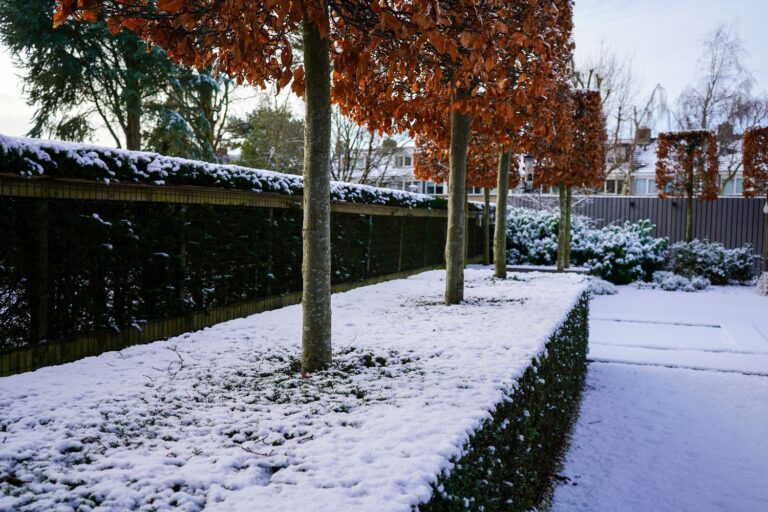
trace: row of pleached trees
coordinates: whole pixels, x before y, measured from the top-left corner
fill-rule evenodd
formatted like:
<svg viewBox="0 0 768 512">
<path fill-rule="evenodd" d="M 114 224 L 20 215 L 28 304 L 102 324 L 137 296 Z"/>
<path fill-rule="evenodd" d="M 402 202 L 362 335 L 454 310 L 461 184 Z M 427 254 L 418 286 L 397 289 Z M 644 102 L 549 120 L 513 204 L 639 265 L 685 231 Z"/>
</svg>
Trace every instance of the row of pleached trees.
<svg viewBox="0 0 768 512">
<path fill-rule="evenodd" d="M 445 303 L 456 304 L 463 300 L 466 233 L 466 186 L 498 187 L 497 212 L 506 212 L 507 189 L 518 177 L 509 168 L 516 155 L 533 152 L 542 161 L 541 176 L 561 187 L 566 211 L 572 187 L 591 184 L 602 171 L 604 139 L 597 93 L 570 90 L 572 51 L 572 0 L 307 0 L 300 2 L 277 0 L 58 0 L 53 25 L 69 23 L 72 18 L 92 22 L 105 18 L 111 32 L 131 31 L 152 46 L 159 46 L 176 62 L 198 69 L 212 69 L 242 84 L 288 86 L 305 100 L 303 302 L 302 371 L 321 370 L 331 362 L 331 287 L 330 200 L 331 107 L 335 103 L 344 114 L 378 132 L 407 132 L 420 142 L 416 162 L 418 176 L 440 177 L 449 184 Z M 494 247 L 496 277 L 506 277 L 506 235 L 503 222 L 497 222 Z"/>
<path fill-rule="evenodd" d="M 685 233 L 686 241 L 691 242 L 693 237 L 695 202 L 715 200 L 718 196 L 719 186 L 718 182 L 719 168 L 717 139 L 713 132 L 706 130 L 687 131 L 663 133 L 659 135 L 656 169 L 656 181 L 660 198 L 674 197 L 686 199 L 686 226 Z M 765 197 L 768 202 L 768 127 L 757 127 L 746 130 L 743 137 L 743 194 L 747 197 Z"/>
</svg>

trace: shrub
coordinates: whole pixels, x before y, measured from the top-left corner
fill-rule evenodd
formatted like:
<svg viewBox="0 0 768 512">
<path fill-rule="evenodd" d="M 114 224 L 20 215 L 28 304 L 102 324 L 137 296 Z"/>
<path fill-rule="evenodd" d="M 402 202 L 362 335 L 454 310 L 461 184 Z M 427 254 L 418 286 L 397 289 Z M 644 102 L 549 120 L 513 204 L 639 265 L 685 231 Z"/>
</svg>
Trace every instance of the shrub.
<svg viewBox="0 0 768 512">
<path fill-rule="evenodd" d="M 613 295 L 618 294 L 618 288 L 613 284 L 597 277 L 590 277 L 589 280 L 589 286 L 588 290 L 591 297 L 605 295 Z"/>
<path fill-rule="evenodd" d="M 658 271 L 653 274 L 652 283 L 644 283 L 639 287 L 647 289 L 661 289 L 667 291 L 678 291 L 693 292 L 703 290 L 709 288 L 712 283 L 707 279 L 699 276 L 695 276 L 690 279 L 667 271 Z"/>
<path fill-rule="evenodd" d="M 657 239 L 652 236 L 654 226 L 647 221 L 636 223 L 626 223 L 622 226 L 610 226 L 600 229 L 593 228 L 585 217 L 574 216 L 572 224 L 572 248 L 571 259 L 573 265 L 587 267 L 591 273 L 616 284 L 625 284 L 641 279 L 650 279 L 652 272 L 663 267 L 663 255 L 668 243 L 666 239 Z M 519 208 L 510 210 L 507 223 L 508 261 L 513 264 L 547 265 L 556 262 L 558 224 L 559 216 L 557 211 L 537 211 Z"/>
<path fill-rule="evenodd" d="M 637 223 L 626 222 L 623 226 L 607 226 L 598 230 L 586 230 L 583 237 L 575 237 L 572 246 L 572 258 L 575 264 L 587 267 L 591 273 L 615 284 L 627 284 L 635 281 L 648 279 L 653 271 L 662 267 L 664 260 L 663 256 L 668 244 L 667 239 L 652 237 L 655 226 L 645 219 Z"/>
<path fill-rule="evenodd" d="M 714 284 L 722 285 L 734 282 L 742 283 L 753 280 L 753 270 L 756 257 L 750 245 L 734 249 L 727 249 L 721 244 L 695 240 L 689 243 L 683 242 L 673 244 L 666 253 L 666 267 L 669 271 L 682 276 L 690 278 L 697 276 L 705 277 Z"/>
</svg>

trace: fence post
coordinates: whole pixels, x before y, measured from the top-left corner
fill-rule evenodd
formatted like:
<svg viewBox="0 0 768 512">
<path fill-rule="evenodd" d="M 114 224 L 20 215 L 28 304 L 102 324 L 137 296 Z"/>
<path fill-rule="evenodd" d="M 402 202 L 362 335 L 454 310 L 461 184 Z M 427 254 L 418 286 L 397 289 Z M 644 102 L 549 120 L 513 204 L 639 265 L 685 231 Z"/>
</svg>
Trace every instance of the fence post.
<svg viewBox="0 0 768 512">
<path fill-rule="evenodd" d="M 34 319 L 32 329 L 34 342 L 46 340 L 49 335 L 49 204 L 47 200 L 39 200 L 35 202 L 37 221 L 35 270 L 34 311 Z"/>
<path fill-rule="evenodd" d="M 187 231 L 187 206 L 183 204 L 179 206 L 180 233 L 179 261 L 180 279 L 178 285 L 178 297 L 180 310 L 186 312 L 186 301 L 187 267 L 187 240 L 188 236 Z"/>
<path fill-rule="evenodd" d="M 766 201 L 762 211 L 763 211 L 764 217 L 763 221 L 764 225 L 763 248 L 763 272 L 768 272 L 768 192 L 766 195 Z"/>
<path fill-rule="evenodd" d="M 404 244 L 404 229 L 405 217 L 400 217 L 400 226 L 399 247 L 398 262 L 397 273 L 402 271 L 403 258 Z"/>
<path fill-rule="evenodd" d="M 366 276 L 371 277 L 372 246 L 373 228 L 373 215 L 368 215 L 367 245 L 366 248 Z"/>
<path fill-rule="evenodd" d="M 273 277 L 272 279 L 273 265 L 273 237 L 274 209 L 269 207 L 268 212 L 267 242 L 267 274 L 266 297 L 272 297 L 272 285 Z"/>
</svg>

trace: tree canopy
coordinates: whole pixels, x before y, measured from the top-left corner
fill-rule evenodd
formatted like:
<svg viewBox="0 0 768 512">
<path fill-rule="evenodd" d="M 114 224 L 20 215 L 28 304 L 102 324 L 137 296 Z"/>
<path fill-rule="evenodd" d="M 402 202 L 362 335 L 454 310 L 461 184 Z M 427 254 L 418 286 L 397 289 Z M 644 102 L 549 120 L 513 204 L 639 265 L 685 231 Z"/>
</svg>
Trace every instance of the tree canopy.
<svg viewBox="0 0 768 512">
<path fill-rule="evenodd" d="M 758 127 L 747 130 L 744 134 L 743 143 L 744 175 L 744 181 L 743 192 L 746 197 L 755 197 L 764 195 L 768 198 L 768 127 Z"/>
<path fill-rule="evenodd" d="M 160 48 L 148 49 L 146 44 L 132 33 L 122 33 L 114 37 L 108 33 L 106 22 L 82 24 L 75 21 L 61 22 L 58 30 L 52 31 L 54 0 L 4 0 L 0 5 L 0 40 L 10 51 L 19 66 L 25 70 L 24 91 L 30 104 L 36 107 L 30 136 L 37 137 L 46 135 L 64 139 L 79 141 L 89 138 L 94 129 L 94 119 L 99 119 L 111 134 L 117 147 L 140 149 L 141 116 L 144 103 L 158 95 L 167 84 L 167 79 L 173 72 L 171 63 Z"/>
<path fill-rule="evenodd" d="M 704 130 L 693 130 L 682 132 L 669 132 L 659 134 L 658 143 L 656 171 L 656 180 L 659 192 L 659 197 L 681 197 L 696 198 L 702 200 L 713 200 L 717 198 L 718 192 L 717 182 L 718 172 L 717 145 L 714 133 Z"/>
</svg>

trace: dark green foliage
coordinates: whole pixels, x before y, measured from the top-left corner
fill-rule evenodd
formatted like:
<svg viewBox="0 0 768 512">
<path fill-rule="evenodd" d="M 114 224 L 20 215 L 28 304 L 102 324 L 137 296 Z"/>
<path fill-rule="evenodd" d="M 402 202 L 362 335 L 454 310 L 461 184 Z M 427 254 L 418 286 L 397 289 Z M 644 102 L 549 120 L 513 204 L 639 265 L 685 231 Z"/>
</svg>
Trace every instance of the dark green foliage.
<svg viewBox="0 0 768 512">
<path fill-rule="evenodd" d="M 664 260 L 664 252 L 669 243 L 667 239 L 654 237 L 655 226 L 647 220 L 642 220 L 635 223 L 626 222 L 622 225 L 612 225 L 597 229 L 584 229 L 581 237 L 573 239 L 571 257 L 574 263 L 588 267 L 591 273 L 615 284 L 627 284 L 639 280 L 649 280 L 654 272 L 662 267 Z"/>
<path fill-rule="evenodd" d="M 97 118 L 106 125 L 118 146 L 125 145 L 129 130 L 138 130 L 144 102 L 162 91 L 173 71 L 170 62 L 163 51 L 156 47 L 151 50 L 134 34 L 124 31 L 115 36 L 110 35 L 104 21 L 93 24 L 70 20 L 54 31 L 52 17 L 55 0 L 3 0 L 0 4 L 0 40 L 26 72 L 24 86 L 29 103 L 36 108 L 30 135 L 36 137 L 45 135 L 73 140 L 83 140 L 89 137 L 92 130 L 91 119 Z"/>
<path fill-rule="evenodd" d="M 53 340 L 105 331 L 141 330 L 147 321 L 182 317 L 191 313 L 301 291 L 302 209 L 279 209 L 191 205 L 53 200 L 48 201 L 49 279 L 49 339 Z M 373 216 L 333 213 L 332 218 L 332 283 L 351 283 L 398 272 L 443 264 L 445 218 Z M 35 311 L 38 213 L 35 200 L 4 198 L 0 202 L 0 349 L 18 348 L 37 342 L 33 327 Z M 403 225 L 403 257 L 399 257 L 401 221 Z"/>
<path fill-rule="evenodd" d="M 31 286 L 30 279 L 33 273 L 34 259 L 27 257 L 34 253 L 34 238 L 28 235 L 35 232 L 35 217 L 31 213 L 31 205 L 27 201 L 11 198 L 1 198 L 0 203 L 0 348 L 21 346 L 29 337 L 30 331 L 32 297 L 30 293 Z M 26 215 L 19 215 L 25 211 L 30 213 Z"/>
<path fill-rule="evenodd" d="M 572 265 L 587 267 L 591 273 L 616 284 L 625 284 L 639 280 L 650 280 L 652 274 L 663 267 L 664 252 L 668 245 L 668 239 L 654 237 L 655 227 L 647 220 L 607 226 L 600 229 L 595 228 L 584 218 L 574 216 L 571 228 L 572 236 L 570 257 Z M 550 265 L 556 261 L 559 218 L 558 211 L 540 211 L 517 208 L 510 210 L 507 221 L 507 237 L 509 262 L 515 264 Z"/>
<path fill-rule="evenodd" d="M 266 100 L 242 119 L 236 118 L 231 121 L 229 127 L 235 140 L 240 140 L 241 155 L 235 164 L 290 174 L 301 174 L 303 170 L 304 150 L 304 120 L 295 118 L 287 103 L 279 104 L 276 99 L 274 105 Z"/>
<path fill-rule="evenodd" d="M 515 387 L 464 447 L 464 454 L 451 470 L 442 474 L 433 488 L 433 496 L 429 502 L 419 507 L 420 511 L 459 511 L 474 510 L 515 512 L 531 510 L 538 505 L 548 489 L 577 407 L 585 375 L 588 332 L 588 298 L 584 295 L 562 325 L 549 341 L 543 354 L 539 356 L 518 380 Z"/>
<path fill-rule="evenodd" d="M 713 285 L 724 285 L 734 282 L 741 283 L 751 281 L 754 277 L 754 265 L 756 258 L 753 249 L 750 245 L 734 249 L 727 249 L 721 244 L 695 240 L 689 243 L 683 242 L 673 244 L 667 252 L 667 263 L 666 268 L 673 273 L 689 278 L 698 277 L 704 277 L 710 280 Z"/>
<path fill-rule="evenodd" d="M 163 99 L 150 102 L 147 106 L 148 111 L 149 129 L 144 132 L 145 149 L 165 155 L 218 163 L 224 152 L 225 123 L 231 100 L 231 94 L 235 86 L 232 81 L 221 75 L 214 77 L 208 71 L 198 72 L 182 67 L 174 66 L 172 76 L 168 78 Z"/>
</svg>

